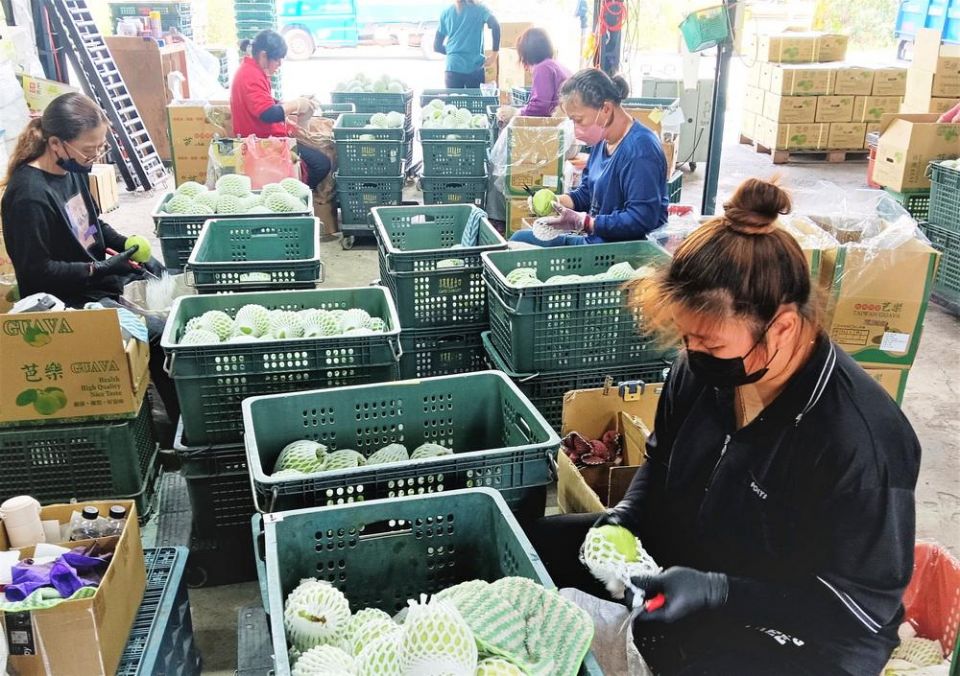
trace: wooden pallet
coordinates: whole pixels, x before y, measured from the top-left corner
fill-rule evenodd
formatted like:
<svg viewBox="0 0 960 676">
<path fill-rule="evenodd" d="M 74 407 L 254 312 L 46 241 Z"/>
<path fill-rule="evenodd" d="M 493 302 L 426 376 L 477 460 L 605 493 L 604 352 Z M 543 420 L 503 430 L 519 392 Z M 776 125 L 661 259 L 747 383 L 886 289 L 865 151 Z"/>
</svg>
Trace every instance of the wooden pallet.
<svg viewBox="0 0 960 676">
<path fill-rule="evenodd" d="M 740 143 L 746 145 L 752 145 L 757 153 L 768 154 L 772 156 L 772 160 L 775 165 L 791 163 L 831 163 L 854 162 L 868 162 L 870 149 L 835 150 L 773 150 L 741 134 Z"/>
</svg>

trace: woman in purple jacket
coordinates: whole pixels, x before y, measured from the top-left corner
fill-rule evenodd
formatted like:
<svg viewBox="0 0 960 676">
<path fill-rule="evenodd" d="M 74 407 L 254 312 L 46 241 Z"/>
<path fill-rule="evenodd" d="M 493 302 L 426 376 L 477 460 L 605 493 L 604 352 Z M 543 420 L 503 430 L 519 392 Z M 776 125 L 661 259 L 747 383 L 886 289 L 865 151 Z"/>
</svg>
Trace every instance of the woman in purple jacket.
<svg viewBox="0 0 960 676">
<path fill-rule="evenodd" d="M 560 92 L 563 83 L 572 75 L 567 69 L 554 60 L 555 51 L 547 33 L 544 29 L 534 27 L 526 30 L 518 39 L 516 47 L 521 64 L 532 73 L 532 82 L 531 95 L 527 105 L 518 112 L 520 116 L 550 117 L 559 104 Z"/>
</svg>

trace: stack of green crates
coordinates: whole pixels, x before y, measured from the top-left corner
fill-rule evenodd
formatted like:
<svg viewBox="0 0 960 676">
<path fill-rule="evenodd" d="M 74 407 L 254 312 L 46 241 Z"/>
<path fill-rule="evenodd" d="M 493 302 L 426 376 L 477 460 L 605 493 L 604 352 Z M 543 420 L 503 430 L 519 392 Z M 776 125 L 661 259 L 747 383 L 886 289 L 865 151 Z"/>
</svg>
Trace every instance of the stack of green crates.
<svg viewBox="0 0 960 676">
<path fill-rule="evenodd" d="M 928 220 L 922 227 L 934 247 L 942 253 L 933 290 L 933 300 L 954 312 L 960 311 L 960 170 L 942 164 L 934 161 L 930 166 L 931 187 Z"/>
<path fill-rule="evenodd" d="M 337 193 L 341 211 L 341 230 L 345 237 L 360 236 L 370 236 L 373 230 L 370 208 L 380 206 L 397 206 L 401 204 L 406 160 L 406 129 L 370 127 L 373 116 L 385 113 L 344 113 L 339 116 L 333 128 L 338 158 L 338 172 L 336 176 Z"/>
<path fill-rule="evenodd" d="M 484 368 L 484 354 L 479 334 L 488 328 L 486 290 L 482 278 L 481 252 L 505 250 L 505 241 L 476 206 L 467 204 L 451 204 L 376 208 L 372 210 L 376 231 L 381 284 L 389 290 L 400 314 L 402 355 L 400 360 L 401 378 L 418 378 L 476 371 Z M 464 234 L 471 223 L 476 226 L 476 237 L 466 243 Z"/>
<path fill-rule="evenodd" d="M 234 15 L 238 40 L 248 39 L 253 40 L 259 32 L 266 29 L 277 30 L 277 17 L 276 4 L 274 0 L 234 0 Z M 274 74 L 271 79 L 271 83 L 275 98 L 281 98 L 281 83 L 279 74 Z"/>
<path fill-rule="evenodd" d="M 657 267 L 669 262 L 669 254 L 651 241 L 617 243 L 483 253 L 483 277 L 488 288 L 487 297 L 491 330 L 485 345 L 490 363 L 513 378 L 552 425 L 559 429 L 564 393 L 570 390 L 601 385 L 607 375 L 620 382 L 628 380 L 662 381 L 673 354 L 657 347 L 654 337 L 644 330 L 643 318 L 628 306 L 628 293 L 624 288 L 624 279 L 570 281 L 530 286 L 509 282 L 507 276 L 516 268 L 533 268 L 541 282 L 560 275 L 591 276 L 606 272 L 614 264 L 628 263 L 635 269 L 645 266 Z"/>
<path fill-rule="evenodd" d="M 425 204 L 471 204 L 483 209 L 486 205 L 488 181 L 487 174 L 487 165 L 491 139 L 490 130 L 486 128 L 455 129 L 421 128 L 420 137 L 423 153 L 423 166 L 421 182 Z M 484 93 L 479 89 L 427 89 L 421 95 L 421 105 L 425 110 L 433 100 L 440 100 L 449 105 L 467 109 L 475 115 L 487 115 L 489 107 L 497 103 L 497 96 Z"/>
<path fill-rule="evenodd" d="M 404 158 L 408 172 L 413 167 L 413 153 L 414 129 L 412 110 L 413 94 L 412 89 L 405 92 L 357 92 L 337 91 L 331 92 L 331 102 L 335 104 L 353 104 L 356 113 L 387 113 L 395 111 L 404 113 Z"/>
</svg>

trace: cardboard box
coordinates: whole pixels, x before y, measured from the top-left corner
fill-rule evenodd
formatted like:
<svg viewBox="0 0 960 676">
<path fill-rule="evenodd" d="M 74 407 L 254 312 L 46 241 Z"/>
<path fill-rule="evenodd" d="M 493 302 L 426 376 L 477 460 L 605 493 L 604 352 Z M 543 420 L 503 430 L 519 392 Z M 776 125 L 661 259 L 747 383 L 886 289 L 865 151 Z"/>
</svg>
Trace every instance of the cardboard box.
<svg viewBox="0 0 960 676">
<path fill-rule="evenodd" d="M 900 106 L 902 102 L 902 97 L 896 96 L 859 96 L 855 98 L 853 109 L 852 121 L 857 122 L 879 122 L 885 114 L 896 114 L 900 112 Z"/>
<path fill-rule="evenodd" d="M 853 119 L 854 101 L 854 96 L 825 96 L 816 98 L 815 122 L 832 123 L 838 123 L 849 122 Z"/>
<path fill-rule="evenodd" d="M 519 38 L 527 29 L 532 28 L 535 24 L 528 22 L 500 22 L 501 36 L 501 50 L 504 48 L 515 49 Z"/>
<path fill-rule="evenodd" d="M 563 165 L 567 141 L 562 120 L 551 118 L 523 117 L 518 116 L 512 119 L 503 131 L 507 136 L 507 184 L 510 192 L 517 196 L 526 195 L 525 185 L 531 188 L 546 187 L 556 191 L 562 189 Z"/>
<path fill-rule="evenodd" d="M 906 89 L 906 83 L 907 71 L 904 67 L 891 66 L 874 69 L 874 80 L 872 96 L 904 96 Z"/>
<path fill-rule="evenodd" d="M 523 221 L 524 219 L 536 216 L 529 211 L 528 201 L 526 197 L 520 198 L 510 198 L 506 200 L 505 223 L 505 236 L 507 239 L 515 233 L 525 228 Z"/>
<path fill-rule="evenodd" d="M 874 86 L 874 71 L 868 68 L 856 66 L 844 66 L 836 70 L 833 94 L 848 96 L 864 96 L 872 94 Z"/>
<path fill-rule="evenodd" d="M 927 93 L 936 98 L 960 98 L 960 75 L 940 75 L 910 67 L 907 72 L 906 97 L 912 92 L 921 93 Z"/>
<path fill-rule="evenodd" d="M 817 42 L 816 61 L 821 62 L 830 62 L 843 61 L 846 57 L 849 40 L 848 36 L 840 34 L 822 34 Z"/>
<path fill-rule="evenodd" d="M 911 68 L 946 77 L 960 77 L 960 45 L 951 45 L 941 44 L 941 32 L 936 29 L 924 28 L 917 31 L 914 43 L 913 59 Z"/>
<path fill-rule="evenodd" d="M 868 135 L 874 132 L 879 132 L 882 125 L 878 122 L 867 122 L 866 125 L 866 134 Z M 866 146 L 866 140 L 865 143 Z"/>
<path fill-rule="evenodd" d="M 879 383 L 884 390 L 891 396 L 898 405 L 902 405 L 906 386 L 909 374 L 909 368 L 882 368 L 867 364 L 861 364 L 865 372 L 872 378 Z"/>
<path fill-rule="evenodd" d="M 30 113 L 41 114 L 52 100 L 63 94 L 72 93 L 79 91 L 76 87 L 56 81 L 25 75 L 17 75 L 24 92 L 24 98 Z"/>
<path fill-rule="evenodd" d="M 116 310 L 105 309 L 76 311 L 0 315 L 0 417 L 0 423 L 15 424 L 73 420 L 94 417 L 102 419 L 129 417 L 138 414 L 149 380 L 149 346 L 133 339 L 123 342 Z"/>
<path fill-rule="evenodd" d="M 747 87 L 744 100 L 744 111 L 750 113 L 757 115 L 762 115 L 764 111 L 766 92 L 758 88 Z"/>
<path fill-rule="evenodd" d="M 934 97 L 928 92 L 922 90 L 918 91 L 910 91 L 909 88 L 906 96 L 905 96 L 900 108 L 900 114 L 929 114 L 936 113 L 938 116 L 951 109 L 956 103 L 958 99 L 952 98 L 940 98 Z"/>
<path fill-rule="evenodd" d="M 764 63 L 756 61 L 748 68 L 746 85 L 758 89 Z"/>
<path fill-rule="evenodd" d="M 772 150 L 818 150 L 826 147 L 829 125 L 818 123 L 794 124 L 781 124 L 762 118 L 758 123 L 758 128 L 762 129 L 763 145 Z"/>
<path fill-rule="evenodd" d="M 498 63 L 498 81 L 501 93 L 506 92 L 509 101 L 510 90 L 514 87 L 532 87 L 532 73 L 520 63 L 518 51 L 512 47 L 508 48 L 501 47 Z"/>
<path fill-rule="evenodd" d="M 788 123 L 814 123 L 819 97 L 797 96 L 780 96 L 767 92 L 764 101 L 763 116 L 768 119 L 781 124 Z"/>
<path fill-rule="evenodd" d="M 115 166 L 111 164 L 94 164 L 89 177 L 89 186 L 91 194 L 102 214 L 111 211 L 119 206 L 119 198 L 117 172 Z"/>
<path fill-rule="evenodd" d="M 499 54 L 491 51 L 485 51 L 484 80 L 485 83 L 498 83 L 499 75 Z"/>
<path fill-rule="evenodd" d="M 845 58 L 848 44 L 848 37 L 844 35 L 813 32 L 788 32 L 760 36 L 757 40 L 756 58 L 760 61 L 783 63 L 805 63 L 841 61 Z"/>
<path fill-rule="evenodd" d="M 744 112 L 741 117 L 741 135 L 751 140 L 756 140 L 757 122 L 758 117 L 755 113 Z"/>
<path fill-rule="evenodd" d="M 209 145 L 215 137 L 230 138 L 234 135 L 228 102 L 185 101 L 167 106 L 168 119 L 175 179 L 177 186 L 189 180 L 205 184 L 207 171 Z"/>
<path fill-rule="evenodd" d="M 837 69 L 832 67 L 823 67 L 812 65 L 796 65 L 776 64 L 771 71 L 771 80 L 769 91 L 775 94 L 786 96 L 820 96 L 833 94 Z"/>
<path fill-rule="evenodd" d="M 557 496 L 560 511 L 564 513 L 586 513 L 600 511 L 619 502 L 638 468 L 645 460 L 645 443 L 653 427 L 657 405 L 662 389 L 662 384 L 652 384 L 641 388 L 617 387 L 570 391 L 564 397 L 561 436 L 577 431 L 588 439 L 600 438 L 607 430 L 616 429 L 623 437 L 623 463 L 619 466 L 608 464 L 578 469 L 562 451 L 558 451 L 558 473 Z"/>
<path fill-rule="evenodd" d="M 548 188 L 558 194 L 563 190 L 563 160 L 547 164 L 523 164 L 511 166 L 508 172 L 506 184 L 511 195 L 518 197 L 527 195 L 526 186 L 535 191 L 541 188 Z"/>
<path fill-rule="evenodd" d="M 73 513 L 88 505 L 96 506 L 102 515 L 106 515 L 111 505 L 123 505 L 127 511 L 124 529 L 119 537 L 103 539 L 117 541 L 113 557 L 95 593 L 91 597 L 64 601 L 51 608 L 20 613 L 0 613 L 0 623 L 6 636 L 10 651 L 7 665 L 10 672 L 26 676 L 65 674 L 82 674 L 86 676 L 109 676 L 115 673 L 124 650 L 146 586 L 145 564 L 135 502 L 126 500 L 42 506 L 41 519 L 68 523 Z M 0 551 L 10 550 L 5 530 L 0 529 Z M 34 547 L 20 549 L 21 556 L 26 559 L 33 555 Z M 80 541 L 72 544 L 85 544 L 93 541 Z"/>
<path fill-rule="evenodd" d="M 827 305 L 828 332 L 835 342 L 859 361 L 877 365 L 907 367 L 913 364 L 920 341 L 924 319 L 940 254 L 927 244 L 915 238 L 895 249 L 878 250 L 865 248 L 842 247 L 825 253 L 825 257 L 833 259 L 833 279 Z"/>
<path fill-rule="evenodd" d="M 938 114 L 900 114 L 884 116 L 881 122 L 881 135 L 878 147 L 873 176 L 875 182 L 898 192 L 929 189 L 930 181 L 926 174 L 928 163 L 933 160 L 954 159 L 960 156 L 960 125 L 937 123 Z"/>
<path fill-rule="evenodd" d="M 850 122 L 842 123 L 830 123 L 826 149 L 849 150 L 863 149 L 865 145 L 866 123 Z"/>
<path fill-rule="evenodd" d="M 767 63 L 761 63 L 760 73 L 757 87 L 764 91 L 769 91 L 771 86 L 772 74 L 777 64 Z"/>
</svg>

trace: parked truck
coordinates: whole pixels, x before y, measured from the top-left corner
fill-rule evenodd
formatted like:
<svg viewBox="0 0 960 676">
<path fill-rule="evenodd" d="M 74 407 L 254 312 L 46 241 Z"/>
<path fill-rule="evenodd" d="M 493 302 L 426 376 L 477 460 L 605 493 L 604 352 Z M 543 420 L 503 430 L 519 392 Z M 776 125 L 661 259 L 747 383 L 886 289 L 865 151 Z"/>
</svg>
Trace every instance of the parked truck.
<svg viewBox="0 0 960 676">
<path fill-rule="evenodd" d="M 433 57 L 433 43 L 441 13 L 453 0 L 292 0 L 279 2 L 278 25 L 288 45 L 288 59 L 306 59 L 313 55 L 318 47 L 351 47 L 366 43 L 407 45 L 422 50 L 425 57 Z"/>
<path fill-rule="evenodd" d="M 960 0 L 902 0 L 899 5 L 895 31 L 895 36 L 898 40 L 898 58 L 911 59 L 913 43 L 918 31 L 923 28 L 932 28 L 940 31 L 942 42 L 948 44 L 960 44 Z"/>
</svg>

